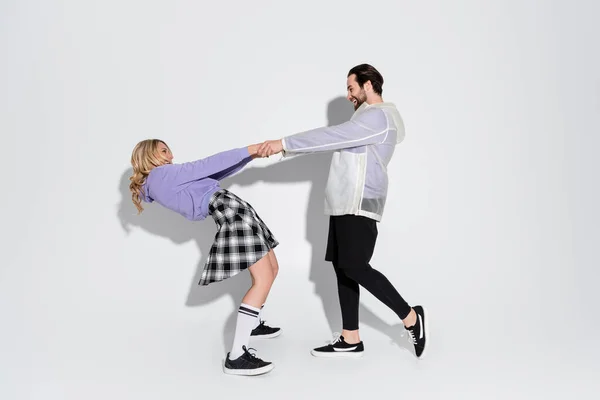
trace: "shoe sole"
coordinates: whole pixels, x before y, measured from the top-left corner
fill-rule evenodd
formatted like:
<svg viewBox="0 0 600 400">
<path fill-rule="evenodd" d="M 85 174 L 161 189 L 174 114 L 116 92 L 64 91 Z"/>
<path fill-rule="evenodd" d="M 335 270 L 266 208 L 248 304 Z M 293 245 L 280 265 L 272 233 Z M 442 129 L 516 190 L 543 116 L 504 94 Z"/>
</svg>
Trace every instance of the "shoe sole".
<svg viewBox="0 0 600 400">
<path fill-rule="evenodd" d="M 363 357 L 363 353 L 365 352 L 319 352 L 312 350 L 311 349 L 311 354 L 316 357 L 323 358 L 359 358 Z"/>
<path fill-rule="evenodd" d="M 428 310 L 424 307 L 422 306 L 425 318 L 424 319 L 424 332 L 426 340 L 425 345 L 421 354 L 418 358 L 419 359 L 423 359 L 426 353 L 427 348 L 428 348 L 430 343 L 429 324 L 429 314 Z"/>
<path fill-rule="evenodd" d="M 254 376 L 264 374 L 269 372 L 274 369 L 274 363 L 266 366 L 254 369 L 229 369 L 223 366 L 223 372 L 230 375 L 247 376 Z"/>
<path fill-rule="evenodd" d="M 276 332 L 275 333 L 263 335 L 251 335 L 251 338 L 260 339 L 265 339 L 277 337 L 281 334 L 281 330 Z"/>
</svg>

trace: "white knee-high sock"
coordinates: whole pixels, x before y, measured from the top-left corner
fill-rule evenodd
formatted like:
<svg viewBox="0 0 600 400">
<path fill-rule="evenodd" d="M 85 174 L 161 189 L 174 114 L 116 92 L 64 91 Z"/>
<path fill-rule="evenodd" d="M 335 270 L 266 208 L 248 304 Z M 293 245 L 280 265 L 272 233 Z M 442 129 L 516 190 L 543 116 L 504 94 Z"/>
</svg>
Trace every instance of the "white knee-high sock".
<svg viewBox="0 0 600 400">
<path fill-rule="evenodd" d="M 251 332 L 254 328 L 260 312 L 260 309 L 254 307 L 247 304 L 241 303 L 238 312 L 235 335 L 231 352 L 229 358 L 232 360 L 239 358 L 244 352 L 242 347 L 244 346 L 248 347 L 249 340 Z"/>
<path fill-rule="evenodd" d="M 254 326 L 253 329 L 259 326 L 260 323 L 262 319 L 263 314 L 264 304 L 260 307 L 259 314 L 257 318 Z"/>
</svg>

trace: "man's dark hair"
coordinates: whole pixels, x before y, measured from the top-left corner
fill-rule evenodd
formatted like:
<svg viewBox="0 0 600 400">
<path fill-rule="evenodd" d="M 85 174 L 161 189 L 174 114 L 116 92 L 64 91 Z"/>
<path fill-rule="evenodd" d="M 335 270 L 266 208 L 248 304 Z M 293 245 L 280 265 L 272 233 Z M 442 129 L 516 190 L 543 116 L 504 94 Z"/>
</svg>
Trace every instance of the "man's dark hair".
<svg viewBox="0 0 600 400">
<path fill-rule="evenodd" d="M 377 69 L 372 66 L 368 64 L 361 64 L 354 67 L 349 71 L 348 76 L 349 77 L 354 74 L 357 82 L 362 89 L 364 85 L 367 81 L 371 82 L 373 89 L 375 93 L 381 96 L 382 94 L 382 88 L 384 81 L 382 76 Z"/>
</svg>

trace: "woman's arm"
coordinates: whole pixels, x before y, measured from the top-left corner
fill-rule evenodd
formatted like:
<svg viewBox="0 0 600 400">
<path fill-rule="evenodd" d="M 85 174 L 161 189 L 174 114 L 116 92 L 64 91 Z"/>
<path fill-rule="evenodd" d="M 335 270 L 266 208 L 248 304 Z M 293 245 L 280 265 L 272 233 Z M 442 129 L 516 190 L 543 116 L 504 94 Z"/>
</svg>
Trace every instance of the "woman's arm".
<svg viewBox="0 0 600 400">
<path fill-rule="evenodd" d="M 252 146 L 249 146 L 221 152 L 205 158 L 190 162 L 179 164 L 175 164 L 165 170 L 168 179 L 172 179 L 175 184 L 184 184 L 192 181 L 210 177 L 237 166 L 252 156 L 251 151 Z"/>
<path fill-rule="evenodd" d="M 209 177 L 216 180 L 221 180 L 234 174 L 244 168 L 248 163 L 254 159 L 259 157 L 257 153 L 259 146 L 258 144 L 248 146 L 248 153 L 251 155 L 247 157 L 239 163 L 224 170 L 214 174 Z"/>
</svg>

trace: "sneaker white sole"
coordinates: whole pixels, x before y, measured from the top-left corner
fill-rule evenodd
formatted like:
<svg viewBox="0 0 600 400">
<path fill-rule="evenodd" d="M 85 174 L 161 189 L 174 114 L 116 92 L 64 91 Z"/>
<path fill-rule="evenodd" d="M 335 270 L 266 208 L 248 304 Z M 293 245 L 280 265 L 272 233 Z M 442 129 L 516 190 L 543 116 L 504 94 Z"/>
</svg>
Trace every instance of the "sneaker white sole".
<svg viewBox="0 0 600 400">
<path fill-rule="evenodd" d="M 260 335 L 250 336 L 251 339 L 265 339 L 277 337 L 281 334 L 281 330 L 278 331 L 271 334 L 264 335 Z"/>
<path fill-rule="evenodd" d="M 426 353 L 426 351 L 430 344 L 429 320 L 429 314 L 428 310 L 424 307 L 422 306 L 425 317 L 424 320 L 424 334 L 426 339 L 425 346 L 421 355 L 418 359 L 423 359 Z"/>
<path fill-rule="evenodd" d="M 274 369 L 274 364 L 271 364 L 260 368 L 252 369 L 229 369 L 223 366 L 224 373 L 232 375 L 249 376 L 254 376 L 264 374 L 269 372 Z"/>
<path fill-rule="evenodd" d="M 359 352 L 320 352 L 313 350 L 311 350 L 311 354 L 316 357 L 323 358 L 359 358 L 363 357 L 364 353 L 363 351 Z"/>
</svg>

